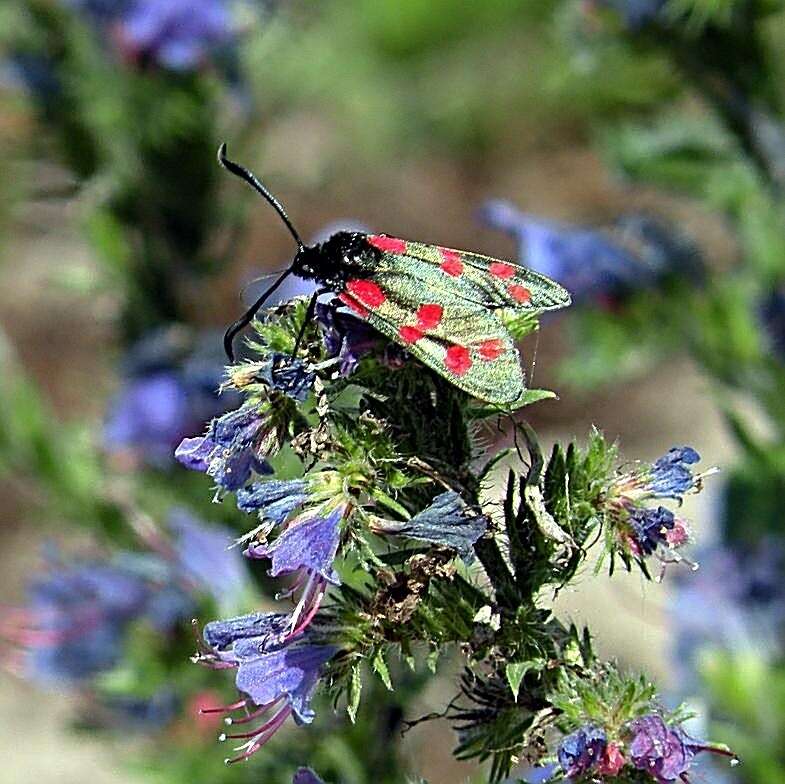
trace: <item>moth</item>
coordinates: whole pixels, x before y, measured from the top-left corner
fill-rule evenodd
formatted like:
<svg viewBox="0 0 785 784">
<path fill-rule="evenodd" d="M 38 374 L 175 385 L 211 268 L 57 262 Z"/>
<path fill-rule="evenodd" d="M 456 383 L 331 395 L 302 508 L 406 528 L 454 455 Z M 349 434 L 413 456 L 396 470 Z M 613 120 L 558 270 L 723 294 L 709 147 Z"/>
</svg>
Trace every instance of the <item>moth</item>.
<svg viewBox="0 0 785 784">
<path fill-rule="evenodd" d="M 506 310 L 541 312 L 569 306 L 571 296 L 561 285 L 542 275 L 513 263 L 470 252 L 376 234 L 343 231 L 335 233 L 324 242 L 308 246 L 302 241 L 282 205 L 250 171 L 227 158 L 225 143 L 218 152 L 219 162 L 229 171 L 244 180 L 273 206 L 294 238 L 298 249 L 292 263 L 260 298 L 225 333 L 224 346 L 229 359 L 234 362 L 233 340 L 247 326 L 270 295 L 292 274 L 317 283 L 320 287 L 311 298 L 304 325 L 312 318 L 318 295 L 332 291 L 351 312 L 389 339 L 405 347 L 417 359 L 473 397 L 490 403 L 515 405 L 526 389 L 518 350 L 500 315 Z M 296 353 L 303 332 L 295 344 Z"/>
</svg>

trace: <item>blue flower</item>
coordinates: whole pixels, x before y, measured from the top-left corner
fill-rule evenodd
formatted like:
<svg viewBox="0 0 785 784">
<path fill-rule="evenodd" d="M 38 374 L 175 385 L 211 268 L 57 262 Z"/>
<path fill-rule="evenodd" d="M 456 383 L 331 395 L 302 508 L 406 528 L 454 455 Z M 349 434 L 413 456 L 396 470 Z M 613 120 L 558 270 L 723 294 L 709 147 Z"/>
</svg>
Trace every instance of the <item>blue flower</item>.
<svg viewBox="0 0 785 784">
<path fill-rule="evenodd" d="M 135 380 L 128 384 L 112 402 L 104 429 L 104 440 L 108 451 L 116 453 L 129 448 L 142 454 L 145 459 L 154 464 L 160 464 L 170 459 L 172 449 L 193 425 L 187 403 L 187 392 L 177 377 L 168 373 L 160 373 L 149 377 Z"/>
<path fill-rule="evenodd" d="M 232 19 L 226 0 L 133 0 L 128 9 L 119 21 L 118 32 L 122 44 L 129 54 L 141 62 L 149 62 L 174 71 L 190 71 L 202 65 L 215 50 L 228 43 L 233 38 Z"/>
<path fill-rule="evenodd" d="M 316 775 L 314 771 L 309 768 L 301 767 L 295 773 L 291 784 L 324 784 L 324 782 Z"/>
<path fill-rule="evenodd" d="M 379 342 L 379 335 L 369 325 L 340 308 L 335 302 L 325 303 L 319 302 L 316 307 L 315 317 L 322 329 L 323 341 L 327 355 L 338 360 L 338 372 L 340 376 L 347 377 L 355 371 L 362 357 L 370 353 Z"/>
<path fill-rule="evenodd" d="M 250 558 L 271 558 L 270 575 L 275 577 L 304 570 L 337 584 L 339 580 L 332 566 L 340 540 L 340 523 L 345 510 L 339 506 L 326 516 L 316 515 L 293 522 L 279 535 L 271 545 L 263 544 L 253 545 L 247 549 Z"/>
<path fill-rule="evenodd" d="M 771 291 L 764 300 L 760 308 L 760 316 L 771 353 L 781 362 L 785 361 L 785 289 L 778 288 Z"/>
<path fill-rule="evenodd" d="M 522 264 L 557 281 L 570 291 L 574 301 L 613 302 L 636 290 L 653 286 L 670 272 L 697 277 L 700 273 L 700 264 L 696 249 L 651 219 L 634 215 L 622 217 L 612 234 L 583 228 L 571 228 L 522 213 L 510 203 L 502 201 L 488 201 L 481 210 L 481 218 L 486 224 L 512 235 L 519 243 L 518 257 Z"/>
<path fill-rule="evenodd" d="M 176 508 L 169 513 L 168 528 L 175 536 L 174 567 L 182 578 L 197 591 L 209 593 L 219 604 L 234 605 L 241 596 L 249 591 L 248 575 L 238 549 L 232 548 L 236 541 L 230 530 L 222 526 L 209 525 L 196 518 L 184 509 Z"/>
<path fill-rule="evenodd" d="M 657 20 L 665 6 L 668 0 L 593 0 L 599 4 L 611 8 L 620 14 L 626 27 L 632 32 L 638 32 Z"/>
<path fill-rule="evenodd" d="M 102 700 L 102 707 L 110 712 L 112 723 L 120 725 L 122 729 L 159 731 L 161 727 L 170 723 L 177 715 L 182 708 L 180 696 L 173 690 L 166 688 L 156 692 L 150 697 L 141 697 L 125 695 L 115 695 L 107 697 Z"/>
<path fill-rule="evenodd" d="M 183 437 L 204 427 L 205 423 L 236 402 L 236 398 L 230 394 L 219 396 L 218 391 L 223 373 L 223 363 L 217 349 L 219 342 L 208 334 L 193 338 L 183 330 L 172 328 L 153 332 L 133 346 L 124 359 L 124 385 L 110 404 L 104 428 L 104 442 L 107 450 L 116 455 L 125 455 L 159 466 L 169 463 L 173 450 Z"/>
<path fill-rule="evenodd" d="M 654 499 L 669 499 L 681 503 L 686 493 L 700 491 L 703 480 L 712 470 L 697 475 L 691 467 L 700 460 L 699 454 L 690 447 L 673 447 L 652 464 L 642 464 L 620 476 L 612 483 L 604 499 L 605 512 L 608 522 L 614 527 L 622 549 L 639 558 L 654 554 L 663 563 L 683 561 L 698 568 L 677 551 L 689 541 L 688 524 L 663 506 L 649 507 L 645 503 Z"/>
<path fill-rule="evenodd" d="M 558 757 L 559 763 L 566 776 L 571 777 L 585 774 L 598 764 L 604 755 L 607 744 L 607 739 L 604 730 L 594 725 L 587 725 L 567 736 L 562 740 L 558 750 Z"/>
<path fill-rule="evenodd" d="M 388 524 L 384 521 L 376 521 L 373 526 L 376 532 L 398 535 L 449 547 L 457 552 L 463 560 L 469 561 L 473 556 L 473 545 L 486 531 L 488 524 L 488 518 L 472 511 L 453 490 L 438 495 L 429 506 L 405 523 L 392 523 Z"/>
<path fill-rule="evenodd" d="M 281 613 L 272 613 L 256 612 L 232 618 L 213 621 L 205 625 L 203 632 L 203 639 L 209 647 L 217 651 L 223 651 L 240 639 L 253 638 L 283 640 L 289 626 L 289 616 Z"/>
<path fill-rule="evenodd" d="M 17 661 L 21 673 L 36 681 L 82 681 L 112 667 L 119 658 L 125 633 L 130 622 L 142 615 L 149 600 L 149 586 L 141 577 L 127 569 L 108 563 L 85 562 L 69 565 L 57 562 L 50 575 L 33 583 L 30 588 L 30 603 L 28 609 L 6 610 L 2 632 L 3 639 L 19 647 Z"/>
<path fill-rule="evenodd" d="M 212 420 L 205 437 L 184 439 L 175 451 L 175 458 L 189 469 L 205 472 L 213 478 L 218 486 L 226 490 L 235 491 L 245 486 L 253 474 L 271 474 L 272 470 L 262 454 L 261 442 L 265 433 L 266 419 L 256 405 L 250 404 Z"/>
<path fill-rule="evenodd" d="M 113 21 L 119 18 L 129 10 L 134 0 L 63 0 L 64 4 L 86 17 L 92 22 L 100 24 L 105 24 Z"/>
<path fill-rule="evenodd" d="M 701 569 L 688 580 L 677 580 L 675 597 L 668 606 L 675 623 L 675 649 L 673 658 L 679 668 L 679 676 L 685 687 L 698 688 L 700 679 L 694 668 L 698 652 L 709 645 L 731 652 L 753 648 L 764 653 L 778 649 L 782 643 L 782 630 L 785 626 L 785 586 L 781 577 L 785 571 L 785 545 L 779 537 L 767 537 L 755 544 L 730 548 L 715 546 L 704 549 L 700 555 Z"/>
<path fill-rule="evenodd" d="M 307 397 L 312 387 L 316 376 L 315 372 L 307 371 L 303 361 L 287 354 L 276 352 L 259 368 L 258 374 L 267 384 L 272 389 L 282 392 L 287 396 L 299 402 L 303 402 Z"/>
<path fill-rule="evenodd" d="M 158 532 L 150 536 L 150 543 L 158 552 L 116 552 L 111 560 L 66 562 L 50 556 L 51 574 L 31 583 L 29 607 L 6 610 L 0 618 L 0 637 L 17 647 L 16 664 L 21 673 L 35 681 L 83 681 L 112 668 L 120 658 L 129 628 L 134 622 L 145 622 L 160 634 L 170 634 L 176 625 L 194 616 L 200 594 L 211 594 L 219 604 L 234 605 L 248 587 L 243 561 L 238 551 L 225 549 L 233 538 L 224 528 L 212 528 L 180 510 L 174 510 L 170 521 L 171 541 Z"/>
<path fill-rule="evenodd" d="M 340 584 L 340 580 L 333 567 L 340 540 L 341 531 L 340 524 L 345 512 L 344 506 L 338 506 L 327 515 L 314 515 L 293 521 L 271 544 L 262 543 L 250 545 L 245 554 L 251 558 L 271 558 L 270 575 L 276 577 L 281 575 L 296 574 L 296 580 L 286 595 L 291 595 L 302 587 L 301 597 L 291 616 L 292 629 L 290 634 L 295 635 L 306 628 L 318 610 L 329 583 L 336 585 Z"/>
<path fill-rule="evenodd" d="M 667 544 L 668 540 L 668 532 L 673 530 L 675 525 L 675 516 L 671 511 L 659 505 L 656 509 L 635 507 L 630 510 L 629 517 L 629 522 L 632 527 L 634 537 L 640 551 L 645 555 L 649 555 L 655 552 L 660 545 Z"/>
<path fill-rule="evenodd" d="M 62 90 L 62 83 L 54 62 L 45 55 L 32 52 L 19 51 L 11 54 L 8 58 L 0 78 L 0 83 L 5 82 L 6 73 L 14 87 L 20 87 L 27 90 L 31 96 L 37 100 L 41 109 L 45 110 L 53 106 L 53 102 L 60 94 Z"/>
<path fill-rule="evenodd" d="M 294 510 L 301 506 L 308 498 L 308 483 L 304 480 L 270 480 L 250 485 L 247 489 L 237 490 L 237 507 L 244 512 L 258 512 L 262 519 L 269 520 L 277 524 L 282 524 Z"/>
<path fill-rule="evenodd" d="M 310 723 L 314 716 L 311 701 L 323 667 L 338 651 L 335 647 L 313 642 L 305 635 L 280 637 L 281 626 L 291 627 L 288 619 L 282 623 L 279 614 L 254 614 L 225 622 L 214 622 L 205 627 L 204 641 L 219 640 L 222 647 L 200 652 L 199 660 L 216 668 L 236 668 L 235 684 L 242 698 L 231 705 L 202 711 L 228 713 L 242 709 L 246 712 L 238 718 L 228 717 L 225 723 L 232 725 L 262 722 L 248 732 L 221 735 L 219 740 L 237 739 L 245 741 L 236 749 L 242 753 L 226 762 L 231 763 L 246 759 L 260 749 L 291 716 L 297 724 Z M 255 628 L 265 632 L 260 636 L 247 636 Z"/>
<path fill-rule="evenodd" d="M 694 488 L 697 480 L 689 467 L 701 460 L 699 455 L 693 448 L 684 446 L 672 448 L 654 463 L 648 483 L 649 490 L 653 497 L 668 498 L 679 498 Z"/>
</svg>

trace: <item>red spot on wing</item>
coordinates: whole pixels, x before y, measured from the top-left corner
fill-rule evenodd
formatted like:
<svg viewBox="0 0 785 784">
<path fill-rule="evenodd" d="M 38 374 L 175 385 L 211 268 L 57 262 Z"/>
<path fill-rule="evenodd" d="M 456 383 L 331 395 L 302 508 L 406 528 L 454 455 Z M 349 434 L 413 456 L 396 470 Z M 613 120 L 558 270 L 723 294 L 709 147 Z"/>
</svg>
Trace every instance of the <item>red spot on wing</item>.
<svg viewBox="0 0 785 784">
<path fill-rule="evenodd" d="M 350 294 L 367 306 L 373 308 L 379 307 L 386 299 L 386 296 L 380 287 L 372 281 L 367 279 L 351 279 L 347 281 L 346 287 Z"/>
<path fill-rule="evenodd" d="M 458 345 L 453 345 L 446 351 L 445 360 L 445 365 L 447 369 L 457 376 L 462 376 L 470 369 L 472 362 L 469 351 L 466 347 Z"/>
<path fill-rule="evenodd" d="M 494 262 L 489 265 L 489 271 L 491 275 L 503 279 L 511 278 L 515 273 L 515 269 L 512 265 L 502 262 Z"/>
<path fill-rule="evenodd" d="M 444 262 L 440 265 L 442 270 L 446 273 L 454 277 L 457 277 L 461 275 L 463 271 L 463 264 L 461 261 L 461 254 L 456 251 L 440 247 L 439 250 Z"/>
<path fill-rule="evenodd" d="M 489 361 L 495 360 L 497 358 L 504 352 L 504 344 L 502 340 L 498 339 L 489 339 L 479 344 L 478 349 L 480 357 L 484 360 Z"/>
<path fill-rule="evenodd" d="M 338 298 L 355 313 L 362 318 L 367 318 L 369 311 L 359 302 L 345 292 L 343 292 L 338 295 Z"/>
<path fill-rule="evenodd" d="M 519 303 L 524 304 L 530 301 L 531 297 L 531 292 L 525 287 L 517 284 L 513 284 L 508 287 L 508 290 L 512 297 Z"/>
<path fill-rule="evenodd" d="M 417 328 L 421 330 L 431 330 L 436 328 L 441 321 L 443 314 L 443 307 L 438 304 L 423 304 L 417 311 Z"/>
<path fill-rule="evenodd" d="M 406 241 L 384 235 L 369 235 L 366 240 L 373 246 L 382 251 L 399 254 L 405 254 L 407 246 Z"/>
<path fill-rule="evenodd" d="M 401 326 L 397 332 L 403 341 L 409 344 L 415 343 L 423 337 L 423 332 L 415 326 Z"/>
</svg>

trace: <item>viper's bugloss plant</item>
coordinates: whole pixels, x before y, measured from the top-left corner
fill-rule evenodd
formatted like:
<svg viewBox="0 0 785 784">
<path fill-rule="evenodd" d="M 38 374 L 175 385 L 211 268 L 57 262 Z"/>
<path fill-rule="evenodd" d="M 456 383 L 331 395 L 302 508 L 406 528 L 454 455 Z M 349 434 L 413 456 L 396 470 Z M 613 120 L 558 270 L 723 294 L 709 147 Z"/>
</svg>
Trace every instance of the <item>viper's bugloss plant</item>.
<svg viewBox="0 0 785 784">
<path fill-rule="evenodd" d="M 548 607 L 547 595 L 573 581 L 600 541 L 599 550 L 647 574 L 646 557 L 676 562 L 687 542 L 686 525 L 658 501 L 679 503 L 685 493 L 700 490 L 703 475 L 694 470 L 700 456 L 690 447 L 676 447 L 654 463 L 618 468 L 617 447 L 593 431 L 586 446 L 557 444 L 546 460 L 531 427 L 502 408 L 476 401 L 370 329 L 330 297 L 311 320 L 300 298 L 270 309 L 258 321 L 247 359 L 228 367 L 226 386 L 242 395 L 240 407 L 212 421 L 204 435 L 186 438 L 176 452 L 184 466 L 206 473 L 215 482 L 215 501 L 235 504 L 249 531 L 240 539 L 246 557 L 267 563 L 271 578 L 290 577 L 278 598 L 291 600 L 291 609 L 211 621 L 205 625 L 194 661 L 218 670 L 232 669 L 239 699 L 215 710 L 243 731 L 222 733 L 221 739 L 238 742 L 229 762 L 244 761 L 258 752 L 290 717 L 298 724 L 320 722 L 311 705 L 315 693 L 324 690 L 357 721 L 363 721 L 362 691 L 373 677 L 394 691 L 399 657 L 416 671 L 453 650 L 464 662 L 459 695 L 443 712 L 458 734 L 457 758 L 489 760 L 488 780 L 501 781 L 518 763 L 555 764 L 554 778 L 663 781 L 671 770 L 685 775 L 699 749 L 728 750 L 691 742 L 681 728 L 683 713 L 665 714 L 650 683 L 595 658 L 589 631 L 564 624 Z M 491 427 L 506 422 L 515 430 L 518 447 L 491 452 L 484 444 Z M 659 721 L 673 749 L 659 752 Z"/>
</svg>

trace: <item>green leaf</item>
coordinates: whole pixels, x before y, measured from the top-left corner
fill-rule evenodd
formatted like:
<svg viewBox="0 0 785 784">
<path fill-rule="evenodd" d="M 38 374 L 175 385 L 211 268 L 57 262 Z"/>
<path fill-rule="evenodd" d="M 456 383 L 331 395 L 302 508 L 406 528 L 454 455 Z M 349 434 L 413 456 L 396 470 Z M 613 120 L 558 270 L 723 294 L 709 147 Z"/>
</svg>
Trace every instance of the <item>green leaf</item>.
<svg viewBox="0 0 785 784">
<path fill-rule="evenodd" d="M 405 508 L 377 487 L 376 487 L 371 490 L 371 496 L 382 505 L 402 516 L 405 520 L 409 520 L 411 516 Z"/>
<path fill-rule="evenodd" d="M 379 676 L 387 689 L 390 691 L 394 690 L 391 680 L 388 666 L 381 648 L 377 648 L 374 653 L 371 659 L 371 665 L 373 669 Z"/>
<path fill-rule="evenodd" d="M 353 666 L 349 682 L 347 697 L 347 712 L 353 724 L 355 721 L 360 702 L 362 687 L 362 683 L 360 669 L 361 666 L 359 662 Z"/>
<path fill-rule="evenodd" d="M 539 658 L 520 662 L 510 662 L 506 665 L 505 672 L 507 680 L 516 701 L 517 701 L 521 683 L 527 672 L 542 669 L 546 663 L 544 659 Z"/>
</svg>

